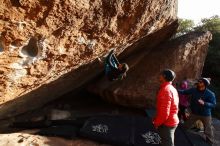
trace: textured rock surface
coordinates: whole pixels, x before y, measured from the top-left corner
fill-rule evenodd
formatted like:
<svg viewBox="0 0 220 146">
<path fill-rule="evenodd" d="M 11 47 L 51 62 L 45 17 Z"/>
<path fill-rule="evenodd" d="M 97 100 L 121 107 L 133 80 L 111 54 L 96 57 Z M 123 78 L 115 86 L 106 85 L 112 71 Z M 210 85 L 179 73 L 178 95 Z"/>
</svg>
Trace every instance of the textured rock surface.
<svg viewBox="0 0 220 146">
<path fill-rule="evenodd" d="M 7 134 L 0 134 L 0 145 L 3 146 L 108 146 L 110 145 L 103 144 L 83 139 L 69 140 L 61 138 L 55 137 L 46 137 L 35 135 L 29 134 L 27 133 L 31 133 L 34 131 L 28 132 L 23 131 L 19 133 Z"/>
<path fill-rule="evenodd" d="M 0 92 L 1 96 L 0 101 L 1 106 L 0 115 L 0 119 L 12 116 L 15 114 L 22 113 L 28 110 L 36 108 L 58 97 L 63 94 L 79 87 L 95 76 L 101 71 L 95 58 L 104 56 L 110 48 L 116 48 L 118 54 L 138 40 L 168 26 L 176 20 L 176 16 L 177 4 L 176 0 L 157 0 L 159 1 L 149 0 L 144 1 L 140 0 L 135 1 L 131 0 L 124 1 L 118 0 L 74 0 L 76 1 L 68 0 L 39 1 L 31 0 L 4 0 L 0 2 L 0 31 L 1 35 L 0 40 L 0 71 L 1 75 L 0 80 L 1 85 Z M 175 27 L 165 31 L 168 33 L 175 31 Z"/>
<path fill-rule="evenodd" d="M 176 72 L 177 76 L 176 82 L 181 81 L 184 77 L 191 78 L 198 78 L 201 74 L 208 48 L 208 44 L 211 39 L 211 32 L 194 32 L 169 41 L 152 50 L 151 52 L 146 54 L 127 75 L 127 78 L 121 81 L 111 82 L 107 81 L 107 79 L 103 78 L 98 82 L 96 84 L 89 87 L 89 90 L 93 92 L 98 94 L 105 99 L 111 102 L 127 106 L 140 107 L 150 108 L 154 106 L 155 97 L 157 92 L 159 88 L 158 76 L 161 71 L 166 68 L 171 68 Z M 141 56 L 143 56 L 144 52 L 134 55 L 129 62 L 130 64 Z"/>
</svg>

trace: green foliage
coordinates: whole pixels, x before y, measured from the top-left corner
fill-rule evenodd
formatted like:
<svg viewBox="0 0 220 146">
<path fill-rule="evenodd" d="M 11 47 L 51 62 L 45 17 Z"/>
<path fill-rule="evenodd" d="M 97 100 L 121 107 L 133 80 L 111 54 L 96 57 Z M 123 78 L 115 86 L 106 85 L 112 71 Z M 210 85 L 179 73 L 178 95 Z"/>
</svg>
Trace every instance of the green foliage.
<svg viewBox="0 0 220 146">
<path fill-rule="evenodd" d="M 178 23 L 179 21 L 179 26 L 177 32 L 179 34 L 184 34 L 189 32 L 193 30 L 195 24 L 194 24 L 193 20 L 183 19 L 179 19 Z"/>
<path fill-rule="evenodd" d="M 218 15 L 214 15 L 216 16 L 213 16 L 209 18 L 205 18 L 201 20 L 201 24 L 197 26 L 196 27 L 193 21 L 194 20 L 184 19 L 179 19 L 179 26 L 177 32 L 178 33 L 184 34 L 192 31 L 209 31 L 213 33 L 220 33 L 220 17 Z"/>
<path fill-rule="evenodd" d="M 202 24 L 194 29 L 196 30 L 209 31 L 213 33 L 220 33 L 220 17 L 216 15 L 217 16 L 214 16 L 210 18 L 205 18 L 201 20 L 201 22 Z"/>
<path fill-rule="evenodd" d="M 210 77 L 214 80 L 212 80 L 213 85 L 212 88 L 216 93 L 218 98 L 219 96 L 220 98 L 220 67 L 219 69 L 220 63 L 220 17 L 218 16 L 214 16 L 210 18 L 206 18 L 201 20 L 202 24 L 199 26 L 195 28 L 195 30 L 204 31 L 208 31 L 212 32 L 212 38 L 213 38 L 209 45 L 209 49 L 204 67 L 203 71 L 203 75 L 206 76 Z"/>
</svg>

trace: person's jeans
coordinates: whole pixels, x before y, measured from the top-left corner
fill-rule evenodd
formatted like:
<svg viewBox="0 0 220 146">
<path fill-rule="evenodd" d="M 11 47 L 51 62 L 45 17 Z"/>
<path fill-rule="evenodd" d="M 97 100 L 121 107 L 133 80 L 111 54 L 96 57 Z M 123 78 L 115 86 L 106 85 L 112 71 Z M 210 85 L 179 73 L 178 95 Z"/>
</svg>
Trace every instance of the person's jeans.
<svg viewBox="0 0 220 146">
<path fill-rule="evenodd" d="M 178 126 L 174 127 L 170 127 L 163 125 L 159 127 L 158 130 L 159 134 L 161 138 L 162 143 L 161 146 L 174 146 L 174 134 L 177 127 Z"/>
<path fill-rule="evenodd" d="M 214 136 L 212 122 L 212 117 L 210 116 L 201 116 L 193 114 L 191 114 L 189 119 L 184 123 L 184 128 L 187 129 L 191 128 L 194 123 L 198 120 L 201 120 L 204 126 L 204 133 L 206 137 L 209 140 L 213 143 L 214 141 Z"/>
</svg>

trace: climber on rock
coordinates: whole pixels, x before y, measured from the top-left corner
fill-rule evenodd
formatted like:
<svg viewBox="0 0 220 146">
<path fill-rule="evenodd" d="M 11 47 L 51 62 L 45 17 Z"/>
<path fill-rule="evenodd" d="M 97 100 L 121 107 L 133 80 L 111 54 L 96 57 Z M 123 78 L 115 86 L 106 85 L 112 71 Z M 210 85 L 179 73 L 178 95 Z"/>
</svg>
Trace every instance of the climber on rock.
<svg viewBox="0 0 220 146">
<path fill-rule="evenodd" d="M 114 53 L 114 49 L 112 49 L 108 55 L 105 60 L 105 73 L 108 78 L 110 81 L 121 80 L 126 77 L 126 73 L 129 69 L 129 66 L 125 63 L 121 63 L 123 64 L 119 63 L 119 62 L 116 57 Z"/>
</svg>

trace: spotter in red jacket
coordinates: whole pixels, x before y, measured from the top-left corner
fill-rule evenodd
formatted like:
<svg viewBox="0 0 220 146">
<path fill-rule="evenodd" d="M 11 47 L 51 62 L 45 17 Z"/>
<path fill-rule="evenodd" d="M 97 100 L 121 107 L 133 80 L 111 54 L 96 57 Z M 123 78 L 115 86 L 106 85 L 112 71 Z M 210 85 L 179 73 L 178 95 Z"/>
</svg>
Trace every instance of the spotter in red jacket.
<svg viewBox="0 0 220 146">
<path fill-rule="evenodd" d="M 164 82 L 160 87 L 160 89 L 157 96 L 157 101 L 156 106 L 157 110 L 156 115 L 153 121 L 154 126 L 157 127 L 164 125 L 170 127 L 174 127 L 178 125 L 179 121 L 178 116 L 178 112 L 179 98 L 177 90 L 173 87 L 172 82 Z"/>
</svg>

